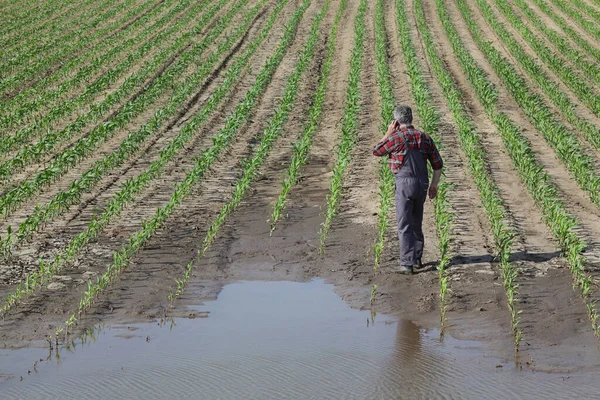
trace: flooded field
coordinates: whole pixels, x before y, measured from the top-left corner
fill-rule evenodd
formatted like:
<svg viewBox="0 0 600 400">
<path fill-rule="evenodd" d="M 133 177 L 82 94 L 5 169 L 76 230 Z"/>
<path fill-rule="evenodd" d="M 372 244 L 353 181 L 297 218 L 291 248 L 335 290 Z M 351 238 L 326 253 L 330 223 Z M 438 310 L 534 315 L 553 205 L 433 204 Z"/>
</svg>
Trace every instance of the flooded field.
<svg viewBox="0 0 600 400">
<path fill-rule="evenodd" d="M 504 399 L 517 398 L 592 398 L 598 395 L 598 386 L 592 375 L 534 373 L 516 368 L 514 362 L 499 359 L 484 345 L 476 342 L 456 340 L 447 335 L 441 340 L 439 331 L 421 329 L 411 322 L 349 308 L 321 279 L 307 283 L 285 282 L 236 282 L 224 286 L 216 300 L 189 308 L 189 317 L 149 324 L 127 324 L 99 327 L 83 341 L 79 338 L 71 349 L 61 347 L 57 353 L 38 348 L 0 351 L 0 393 L 7 399 L 78 398 L 122 399 L 127 398 L 253 399 L 295 399 L 484 398 Z"/>
</svg>

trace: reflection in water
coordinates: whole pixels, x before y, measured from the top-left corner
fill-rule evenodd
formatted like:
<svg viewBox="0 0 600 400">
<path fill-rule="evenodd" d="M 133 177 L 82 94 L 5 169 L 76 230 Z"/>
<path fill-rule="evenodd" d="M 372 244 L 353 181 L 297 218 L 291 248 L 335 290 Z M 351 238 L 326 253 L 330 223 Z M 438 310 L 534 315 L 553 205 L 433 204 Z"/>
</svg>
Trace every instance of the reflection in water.
<svg viewBox="0 0 600 400">
<path fill-rule="evenodd" d="M 47 355 L 47 349 L 27 349 L 16 351 L 0 351 L 0 383 L 4 375 L 14 377 L 0 384 L 1 399 L 90 398 L 114 399 L 133 398 L 162 399 L 166 398 L 213 399 L 438 399 L 585 398 L 597 397 L 597 386 L 593 378 L 572 376 L 564 382 L 561 376 L 518 372 L 508 368 L 496 369 L 497 359 L 488 355 L 482 344 L 455 340 L 448 336 L 441 343 L 437 334 L 420 329 L 410 321 L 397 321 L 387 316 L 351 309 L 322 280 L 308 283 L 276 282 L 243 282 L 225 286 L 216 300 L 194 308 L 194 312 L 211 312 L 208 318 L 178 319 L 175 327 L 169 323 L 110 326 L 93 332 L 69 352 L 63 352 L 58 365 L 55 361 L 36 364 L 37 373 L 26 375 L 33 362 Z M 17 378 L 24 374 L 23 383 Z"/>
</svg>

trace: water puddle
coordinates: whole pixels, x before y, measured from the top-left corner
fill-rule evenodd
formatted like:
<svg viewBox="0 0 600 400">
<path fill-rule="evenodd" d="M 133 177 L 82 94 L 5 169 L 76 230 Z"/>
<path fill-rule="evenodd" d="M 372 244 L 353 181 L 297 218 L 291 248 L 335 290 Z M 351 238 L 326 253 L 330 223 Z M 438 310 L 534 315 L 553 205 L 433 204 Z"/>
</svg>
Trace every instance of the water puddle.
<svg viewBox="0 0 600 400">
<path fill-rule="evenodd" d="M 381 399 L 451 398 L 470 399 L 536 398 L 545 399 L 598 398 L 598 384 L 588 375 L 561 375 L 520 371 L 512 363 L 504 363 L 492 356 L 483 344 L 456 340 L 447 336 L 441 342 L 438 331 L 421 329 L 408 321 L 400 321 L 378 314 L 373 322 L 371 312 L 351 309 L 334 293 L 331 286 L 316 280 L 308 283 L 280 282 L 242 282 L 226 285 L 215 300 L 190 309 L 191 318 L 176 319 L 173 326 L 152 324 L 119 325 L 99 329 L 94 339 L 69 351 L 62 347 L 59 358 L 43 349 L 0 350 L 0 391 L 2 399 L 81 398 L 122 399 L 126 398 L 229 399 Z"/>
</svg>

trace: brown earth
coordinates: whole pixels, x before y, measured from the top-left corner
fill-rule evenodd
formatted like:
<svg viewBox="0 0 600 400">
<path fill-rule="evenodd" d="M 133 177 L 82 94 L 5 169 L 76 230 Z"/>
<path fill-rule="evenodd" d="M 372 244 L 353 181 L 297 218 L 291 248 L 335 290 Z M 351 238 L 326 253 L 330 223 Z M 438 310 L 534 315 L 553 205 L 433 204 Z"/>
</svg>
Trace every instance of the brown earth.
<svg viewBox="0 0 600 400">
<path fill-rule="evenodd" d="M 427 202 L 424 226 L 427 244 L 424 270 L 410 276 L 396 274 L 397 244 L 393 228 L 388 231 L 380 270 L 373 272 L 373 246 L 377 229 L 379 160 L 371 155 L 371 147 L 380 137 L 380 99 L 376 78 L 375 57 L 374 2 L 368 2 L 366 45 L 361 84 L 362 103 L 358 139 L 345 181 L 343 202 L 328 237 L 324 254 L 319 254 L 319 231 L 326 208 L 330 177 L 341 127 L 358 2 L 350 1 L 340 24 L 334 67 L 330 76 L 323 117 L 299 183 L 291 191 L 284 215 L 271 237 L 269 219 L 296 141 L 303 129 L 326 54 L 328 35 L 340 2 L 333 0 L 321 27 L 315 58 L 302 78 L 299 95 L 288 123 L 244 201 L 228 219 L 207 254 L 197 262 L 190 284 L 172 308 L 167 297 L 189 261 L 193 260 L 213 219 L 232 194 L 242 158 L 253 155 L 261 135 L 280 100 L 312 24 L 325 1 L 313 1 L 303 19 L 293 43 L 250 119 L 246 121 L 233 143 L 167 223 L 133 259 L 131 264 L 79 320 L 78 331 L 103 323 L 109 324 L 187 315 L 185 305 L 204 297 L 215 297 L 226 282 L 241 280 L 283 280 L 306 281 L 318 276 L 335 285 L 336 291 L 350 306 L 413 320 L 422 327 L 440 327 L 439 283 L 436 267 L 439 258 L 432 203 Z M 489 121 L 452 52 L 432 0 L 424 3 L 427 19 L 444 62 L 464 97 L 464 102 L 485 144 L 491 172 L 510 211 L 510 223 L 519 231 L 513 262 L 523 272 L 519 275 L 521 323 L 524 338 L 519 354 L 515 356 L 507 302 L 494 254 L 493 236 L 443 95 L 429 67 L 413 15 L 412 1 L 407 2 L 415 45 L 436 107 L 443 116 L 439 131 L 448 180 L 454 185 L 449 199 L 456 218 L 452 245 L 453 263 L 449 270 L 450 287 L 446 332 L 459 338 L 486 341 L 492 353 L 506 360 L 522 361 L 524 367 L 542 371 L 599 371 L 600 355 L 579 290 L 573 290 L 570 273 L 539 211 L 520 182 L 493 124 Z M 242 73 L 241 80 L 215 114 L 199 128 L 195 137 L 165 168 L 165 173 L 140 194 L 94 243 L 89 244 L 75 262 L 63 270 L 52 282 L 10 311 L 0 323 L 0 347 L 13 348 L 35 345 L 50 335 L 76 310 L 88 281 L 103 272 L 114 254 L 157 208 L 167 203 L 176 182 L 180 183 L 198 155 L 212 144 L 211 138 L 225 124 L 225 118 L 241 100 L 283 34 L 283 21 L 287 21 L 301 1 L 291 1 L 283 10 L 274 29 Z M 209 95 L 222 83 L 224 70 L 258 33 L 276 3 L 271 1 L 236 48 L 219 62 L 214 73 L 174 119 L 138 153 L 104 179 L 74 207 L 56 219 L 20 249 L 11 262 L 0 262 L 0 299 L 5 299 L 25 273 L 36 268 L 37 257 L 50 258 L 89 223 L 126 180 L 141 174 L 183 126 L 208 100 Z M 468 49 L 500 90 L 500 106 L 519 124 L 562 191 L 568 208 L 580 217 L 590 213 L 582 230 L 591 236 L 599 230 L 600 212 L 592 205 L 510 97 L 474 43 L 452 1 L 446 3 Z M 384 1 L 389 61 L 394 81 L 394 93 L 398 102 L 413 103 L 394 15 L 394 1 Z M 92 156 L 27 205 L 0 222 L 2 232 L 25 218 L 34 206 L 50 199 L 104 152 L 112 151 L 128 133 L 124 129 Z M 133 124 L 140 125 L 154 110 L 149 110 Z M 378 285 L 374 300 L 371 304 L 372 285 Z M 489 41 L 500 43 L 488 30 Z"/>
</svg>

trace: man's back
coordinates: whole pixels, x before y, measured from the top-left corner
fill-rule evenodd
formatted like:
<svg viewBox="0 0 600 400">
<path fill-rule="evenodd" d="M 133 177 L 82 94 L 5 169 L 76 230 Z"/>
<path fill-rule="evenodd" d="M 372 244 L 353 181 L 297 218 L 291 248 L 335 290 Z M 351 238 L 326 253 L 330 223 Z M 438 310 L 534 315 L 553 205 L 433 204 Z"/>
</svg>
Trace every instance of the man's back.
<svg viewBox="0 0 600 400">
<path fill-rule="evenodd" d="M 443 163 L 440 154 L 432 139 L 428 134 L 416 129 L 411 125 L 401 127 L 397 124 L 393 132 L 387 139 L 376 144 L 373 151 L 373 155 L 380 156 L 389 155 L 389 165 L 393 172 L 397 173 L 404 164 L 405 157 L 408 150 L 416 150 L 423 154 L 424 158 L 429 160 L 434 170 L 443 168 Z"/>
</svg>

